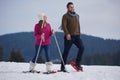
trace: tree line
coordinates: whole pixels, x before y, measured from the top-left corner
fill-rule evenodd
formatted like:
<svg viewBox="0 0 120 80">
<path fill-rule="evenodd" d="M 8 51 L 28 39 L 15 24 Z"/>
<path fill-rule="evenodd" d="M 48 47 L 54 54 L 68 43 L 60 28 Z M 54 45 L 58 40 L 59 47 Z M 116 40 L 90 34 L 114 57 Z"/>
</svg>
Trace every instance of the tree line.
<svg viewBox="0 0 120 80">
<path fill-rule="evenodd" d="M 15 62 L 26 62 L 24 57 L 21 52 L 21 50 L 15 50 L 13 47 L 10 53 L 10 59 L 9 57 L 8 61 Z M 4 52 L 3 53 L 3 49 L 4 48 L 0 47 L 0 61 L 2 61 L 3 54 Z M 44 63 L 45 62 L 43 58 L 40 56 L 39 55 L 37 62 L 40 63 Z"/>
<path fill-rule="evenodd" d="M 84 54 L 83 56 L 82 63 L 80 64 L 87 65 L 116 65 L 120 66 L 120 50 L 114 53 L 110 53 L 102 54 L 98 53 L 100 54 Z M 25 62 L 25 59 L 20 50 L 16 50 L 13 48 L 10 53 L 10 57 L 8 61 L 19 62 Z M 2 61 L 2 57 L 4 52 L 3 53 L 3 49 L 0 45 L 0 61 Z M 40 56 L 37 61 L 39 63 L 43 63 L 46 61 L 41 57 L 43 56 Z M 75 61 L 75 58 L 71 59 L 68 59 L 68 62 L 66 63 L 70 63 L 71 61 Z"/>
<path fill-rule="evenodd" d="M 101 53 L 97 54 L 84 54 L 83 57 L 81 64 L 86 65 L 115 65 L 120 66 L 120 50 L 115 53 L 112 53 L 100 54 Z M 74 58 L 70 60 L 69 61 L 69 62 L 74 61 L 75 61 L 75 58 Z"/>
</svg>

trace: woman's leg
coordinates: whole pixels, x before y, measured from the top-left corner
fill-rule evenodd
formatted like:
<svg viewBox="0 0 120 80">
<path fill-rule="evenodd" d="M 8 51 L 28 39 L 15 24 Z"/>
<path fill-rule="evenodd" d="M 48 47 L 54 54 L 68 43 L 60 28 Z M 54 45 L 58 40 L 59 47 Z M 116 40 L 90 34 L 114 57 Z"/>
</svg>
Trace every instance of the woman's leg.
<svg viewBox="0 0 120 80">
<path fill-rule="evenodd" d="M 30 71 L 34 71 L 35 66 L 36 66 L 35 62 L 37 55 L 39 47 L 40 46 L 35 46 L 35 54 L 32 60 L 31 62 L 30 60 L 30 64 L 29 69 Z M 42 45 L 40 51 L 41 54 L 42 49 Z M 39 55 L 38 54 L 38 56 L 39 56 Z"/>
<path fill-rule="evenodd" d="M 52 72 L 52 64 L 53 64 L 50 60 L 50 56 L 49 51 L 50 53 L 49 49 L 50 45 L 46 45 L 48 46 L 44 46 L 45 53 L 46 59 L 46 64 L 45 62 L 46 66 L 46 71 L 49 72 L 47 73 Z"/>
<path fill-rule="evenodd" d="M 49 48 L 51 46 L 47 45 L 45 46 L 44 47 L 46 59 L 47 62 L 51 61 L 50 60 L 50 56 L 49 51 L 50 53 Z"/>
<path fill-rule="evenodd" d="M 35 46 L 35 54 L 32 60 L 32 61 L 34 64 L 37 56 L 37 55 L 39 47 L 40 46 Z M 41 48 L 38 56 L 39 56 L 41 52 L 43 47 L 41 45 Z"/>
</svg>

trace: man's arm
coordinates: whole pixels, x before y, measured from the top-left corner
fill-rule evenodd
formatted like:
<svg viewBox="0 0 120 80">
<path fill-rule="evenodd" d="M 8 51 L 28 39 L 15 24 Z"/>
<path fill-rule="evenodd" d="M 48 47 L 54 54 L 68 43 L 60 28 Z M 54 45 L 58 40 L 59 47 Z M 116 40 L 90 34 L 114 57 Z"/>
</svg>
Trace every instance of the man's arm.
<svg viewBox="0 0 120 80">
<path fill-rule="evenodd" d="M 64 32 L 64 33 L 66 36 L 67 40 L 71 40 L 71 36 L 67 28 L 67 23 L 68 25 L 67 20 L 67 19 L 65 15 L 64 15 L 62 19 L 62 28 Z"/>
<path fill-rule="evenodd" d="M 65 34 L 65 35 L 69 34 L 69 32 L 67 28 L 67 19 L 65 15 L 62 17 L 62 28 Z"/>
</svg>

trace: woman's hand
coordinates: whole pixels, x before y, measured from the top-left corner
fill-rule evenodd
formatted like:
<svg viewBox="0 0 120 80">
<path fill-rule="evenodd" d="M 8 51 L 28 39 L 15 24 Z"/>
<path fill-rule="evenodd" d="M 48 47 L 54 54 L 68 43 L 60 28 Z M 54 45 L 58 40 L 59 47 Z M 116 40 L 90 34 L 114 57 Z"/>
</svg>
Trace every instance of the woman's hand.
<svg viewBox="0 0 120 80">
<path fill-rule="evenodd" d="M 45 41 L 45 36 L 44 35 L 46 34 L 42 33 L 41 35 L 41 39 L 44 43 Z"/>
<path fill-rule="evenodd" d="M 54 30 L 52 28 L 51 32 L 51 36 L 55 35 L 54 34 Z"/>
</svg>

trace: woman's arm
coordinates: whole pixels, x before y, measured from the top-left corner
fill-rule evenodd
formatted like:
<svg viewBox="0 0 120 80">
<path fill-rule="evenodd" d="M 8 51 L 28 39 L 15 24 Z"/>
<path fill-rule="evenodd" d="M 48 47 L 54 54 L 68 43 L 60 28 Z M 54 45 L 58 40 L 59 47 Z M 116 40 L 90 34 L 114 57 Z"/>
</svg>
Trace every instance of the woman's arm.
<svg viewBox="0 0 120 80">
<path fill-rule="evenodd" d="M 49 23 L 50 30 L 50 34 L 48 35 L 52 36 L 53 34 L 53 29 L 51 29 L 51 25 Z"/>
<path fill-rule="evenodd" d="M 39 32 L 40 28 L 39 30 L 39 26 L 40 25 L 36 24 L 34 30 L 34 35 L 36 39 L 40 39 L 41 38 L 40 35 L 43 34 Z"/>
</svg>

